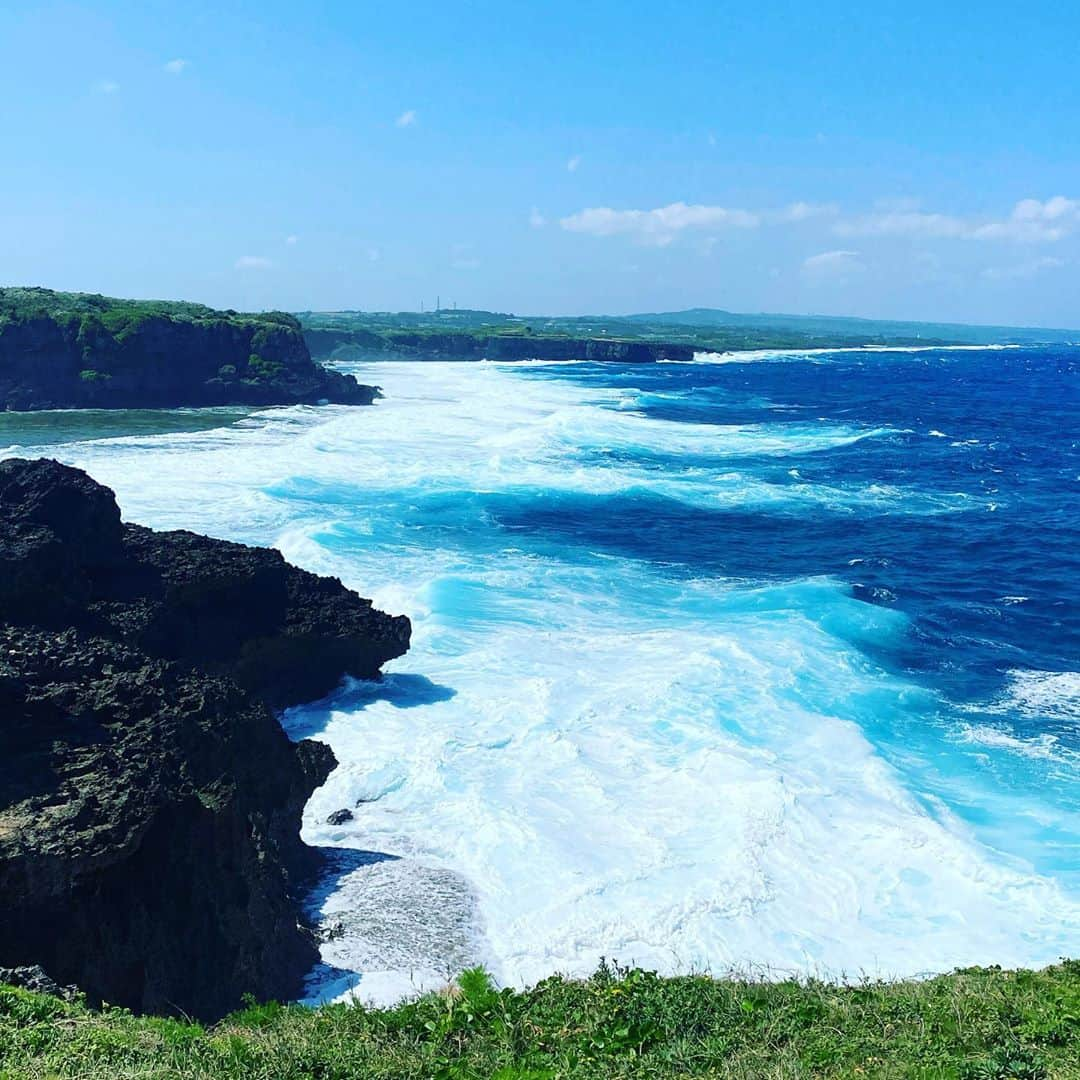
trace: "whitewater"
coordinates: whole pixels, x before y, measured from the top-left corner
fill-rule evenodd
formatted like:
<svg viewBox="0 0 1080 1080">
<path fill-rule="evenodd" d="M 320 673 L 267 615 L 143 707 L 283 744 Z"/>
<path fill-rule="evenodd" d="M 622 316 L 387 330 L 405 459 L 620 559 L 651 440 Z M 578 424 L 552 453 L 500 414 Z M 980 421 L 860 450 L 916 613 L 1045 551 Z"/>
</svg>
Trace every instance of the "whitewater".
<svg viewBox="0 0 1080 1080">
<path fill-rule="evenodd" d="M 994 440 L 1005 415 L 988 419 L 948 387 L 975 365 L 999 365 L 1002 389 L 1040 352 L 820 355 L 649 367 L 430 362 L 348 366 L 386 395 L 374 408 L 276 408 L 202 430 L 174 430 L 12 445 L 3 453 L 55 455 L 115 489 L 127 520 L 278 547 L 291 562 L 341 579 L 384 609 L 413 619 L 413 645 L 379 683 L 355 683 L 283 717 L 290 735 L 328 741 L 341 764 L 305 810 L 304 840 L 328 851 L 332 868 L 308 902 L 327 939 L 307 990 L 311 1001 L 352 993 L 379 1002 L 441 983 L 464 967 L 481 962 L 504 984 L 528 984 L 554 972 L 588 974 L 605 957 L 666 971 L 913 975 L 974 963 L 1043 965 L 1080 948 L 1080 686 L 1075 597 L 1077 564 L 1054 543 L 1016 570 L 993 532 L 1011 512 L 1037 530 L 1077 536 L 1075 437 L 1060 433 L 1062 454 L 1037 466 L 1051 478 L 1044 523 Z M 1053 370 L 1075 392 L 1074 355 Z M 926 407 L 928 379 L 944 403 Z"/>
</svg>

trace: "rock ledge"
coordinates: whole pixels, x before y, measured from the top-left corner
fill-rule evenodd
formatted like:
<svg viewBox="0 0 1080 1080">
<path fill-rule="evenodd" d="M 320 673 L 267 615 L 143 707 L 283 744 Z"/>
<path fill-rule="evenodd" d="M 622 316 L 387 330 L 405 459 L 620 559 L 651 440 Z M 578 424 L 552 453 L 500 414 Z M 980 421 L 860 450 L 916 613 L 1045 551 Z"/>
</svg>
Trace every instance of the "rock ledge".
<svg viewBox="0 0 1080 1080">
<path fill-rule="evenodd" d="M 40 967 L 59 984 L 76 984 L 91 997 L 149 1012 L 177 1012 L 213 1019 L 238 1006 L 245 992 L 263 998 L 291 996 L 318 955 L 312 935 L 298 924 L 297 886 L 314 867 L 316 855 L 298 839 L 302 806 L 336 764 L 328 747 L 316 742 L 290 743 L 271 710 L 321 696 L 346 675 L 367 679 L 409 647 L 410 622 L 379 612 L 335 579 L 321 578 L 288 565 L 277 551 L 244 547 L 184 532 L 159 533 L 122 522 L 113 494 L 82 472 L 51 461 L 0 461 L 0 968 Z"/>
</svg>

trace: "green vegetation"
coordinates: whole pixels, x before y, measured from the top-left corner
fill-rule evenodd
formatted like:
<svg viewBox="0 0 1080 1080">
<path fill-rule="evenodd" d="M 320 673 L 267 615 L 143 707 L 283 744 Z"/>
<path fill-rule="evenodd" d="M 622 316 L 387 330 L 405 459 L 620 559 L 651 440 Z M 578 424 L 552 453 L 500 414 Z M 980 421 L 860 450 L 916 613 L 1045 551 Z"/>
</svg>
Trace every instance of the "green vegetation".
<svg viewBox="0 0 1080 1080">
<path fill-rule="evenodd" d="M 80 408 L 210 407 L 231 404 L 265 405 L 325 402 L 370 405 L 378 391 L 312 362 L 298 319 L 284 312 L 242 313 L 183 302 L 130 300 L 33 288 L 0 288 L 0 412 Z"/>
<path fill-rule="evenodd" d="M 280 375 L 285 369 L 284 365 L 279 361 L 265 358 L 257 353 L 251 353 L 248 360 L 247 371 L 250 377 L 271 379 Z"/>
<path fill-rule="evenodd" d="M 899 343 L 903 341 L 930 344 L 945 342 L 964 344 L 988 344 L 1001 343 L 1040 344 L 1078 341 L 1080 334 L 1078 330 L 947 323 L 933 323 L 834 316 L 761 313 L 756 314 L 736 313 L 716 309 L 696 308 L 676 312 L 630 315 L 626 321 L 639 325 L 651 325 L 656 328 L 687 327 L 728 331 L 751 330 L 801 334 L 810 336 L 845 340 L 849 343 Z"/>
<path fill-rule="evenodd" d="M 232 310 L 219 311 L 196 303 L 124 300 L 92 294 L 61 293 L 39 288 L 0 288 L 0 379 L 6 367 L 25 370 L 25 357 L 37 357 L 41 375 L 62 379 L 64 369 L 74 362 L 81 391 L 107 390 L 113 375 L 137 373 L 136 377 L 152 379 L 167 368 L 193 368 L 189 357 L 195 353 L 201 377 L 235 378 L 239 366 L 241 377 L 252 385 L 271 383 L 285 375 L 287 366 L 279 357 L 284 348 L 304 357 L 297 319 L 285 313 L 242 314 Z M 228 356 L 231 361 L 203 371 L 205 355 L 214 350 Z"/>
<path fill-rule="evenodd" d="M 712 309 L 693 309 L 682 312 L 622 316 L 526 317 L 488 311 L 455 309 L 430 312 L 303 312 L 298 314 L 313 354 L 321 356 L 420 350 L 427 344 L 444 354 L 466 351 L 470 345 L 478 348 L 491 337 L 580 338 L 687 345 L 701 351 L 795 348 L 830 348 L 872 345 L 915 345 L 1060 342 L 1080 339 L 1078 331 L 915 323 L 834 317 L 734 313 Z"/>
<path fill-rule="evenodd" d="M 774 348 L 817 348 L 872 344 L 896 344 L 929 343 L 912 335 L 883 337 L 866 331 L 855 336 L 842 332 L 813 332 L 787 327 L 684 325 L 641 317 L 521 317 L 496 312 L 450 310 L 429 313 L 327 312 L 302 312 L 299 316 L 309 346 L 314 356 L 347 359 L 380 354 L 423 354 L 429 351 L 444 355 L 484 354 L 484 344 L 493 338 L 568 339 L 590 339 L 690 346 L 699 351 L 723 351 Z"/>
<path fill-rule="evenodd" d="M 113 337 L 121 341 L 156 319 L 197 324 L 241 325 L 246 327 L 254 323 L 298 329 L 300 325 L 293 316 L 282 312 L 250 314 L 227 310 L 221 311 L 200 304 L 176 301 L 145 301 L 111 298 L 96 294 L 58 292 L 38 287 L 0 287 L 0 332 L 9 324 L 24 324 L 39 320 L 49 320 L 76 331 L 83 349 L 93 349 L 102 336 Z"/>
<path fill-rule="evenodd" d="M 648 972 L 603 966 L 589 981 L 550 979 L 527 991 L 496 990 L 481 970 L 463 973 L 454 989 L 384 1010 L 338 1004 L 310 1010 L 297 1006 L 253 1005 L 212 1028 L 170 1019 L 138 1018 L 120 1010 L 90 1011 L 85 1005 L 0 987 L 0 1079 L 236 1078 L 240 1080 L 359 1080 L 365 1078 L 536 1080 L 619 1077 L 735 1077 L 750 1080 L 808 1077 L 899 1077 L 971 1080 L 1080 1078 L 1080 961 L 1068 961 L 1040 972 L 974 968 L 920 982 L 869 982 L 843 987 L 814 981 L 773 983 L 699 976 L 663 978 Z"/>
</svg>

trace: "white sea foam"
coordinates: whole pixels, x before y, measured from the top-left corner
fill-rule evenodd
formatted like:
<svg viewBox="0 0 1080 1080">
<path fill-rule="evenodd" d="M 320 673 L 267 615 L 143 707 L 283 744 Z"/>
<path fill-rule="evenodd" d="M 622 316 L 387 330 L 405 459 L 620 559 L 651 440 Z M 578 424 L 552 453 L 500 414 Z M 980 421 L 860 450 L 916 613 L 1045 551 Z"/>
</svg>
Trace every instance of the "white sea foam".
<svg viewBox="0 0 1080 1080">
<path fill-rule="evenodd" d="M 902 346 L 873 345 L 826 348 L 734 350 L 721 352 L 695 351 L 693 361 L 660 360 L 659 363 L 691 363 L 714 364 L 743 363 L 769 360 L 796 359 L 836 355 L 866 353 L 902 353 L 907 354 L 979 351 L 997 351 L 1019 349 L 1025 346 L 1009 344 L 992 344 L 986 345 Z"/>
<path fill-rule="evenodd" d="M 465 963 L 484 962 L 505 982 L 529 982 L 555 971 L 586 972 L 604 955 L 669 971 L 747 965 L 821 972 L 915 973 L 975 962 L 1042 963 L 1073 949 L 1080 933 L 1080 902 L 1055 876 L 1035 872 L 1024 850 L 998 852 L 950 804 L 920 788 L 920 771 L 946 754 L 1014 753 L 984 731 L 958 741 L 913 724 L 908 761 L 891 764 L 874 737 L 928 704 L 928 694 L 875 668 L 864 650 L 905 633 L 903 614 L 860 602 L 827 577 L 767 585 L 672 577 L 645 562 L 548 544 L 491 525 L 484 498 L 645 492 L 697 502 L 858 505 L 881 499 L 915 514 L 940 510 L 911 490 L 765 483 L 741 464 L 756 454 L 793 457 L 881 433 L 817 423 L 724 428 L 669 423 L 616 409 L 617 393 L 533 378 L 495 364 L 384 364 L 369 374 L 388 394 L 374 409 L 275 409 L 223 430 L 60 446 L 55 452 L 115 487 L 127 518 L 280 546 L 289 558 L 316 571 L 335 573 L 383 606 L 414 618 L 414 646 L 380 685 L 358 685 L 286 717 L 291 732 L 328 740 L 341 764 L 305 812 L 305 839 L 342 852 L 342 862 L 311 903 L 331 931 L 311 997 L 357 992 L 381 1000 L 437 983 Z M 1068 700 L 1069 683 L 1020 679 L 1017 701 Z M 986 813 L 1008 814 L 989 785 Z M 663 469 L 634 462 L 646 454 L 665 455 Z M 344 807 L 355 819 L 335 826 L 326 819 Z"/>
<path fill-rule="evenodd" d="M 1065 760 L 1075 756 L 1062 749 L 1058 737 L 1052 734 L 1044 733 L 1028 738 L 1021 738 L 1005 728 L 988 725 L 970 725 L 960 730 L 959 735 L 963 740 L 989 747 L 1002 749 L 1027 757 L 1052 761 Z"/>
<path fill-rule="evenodd" d="M 999 707 L 1017 711 L 1028 717 L 1059 720 L 1080 721 L 1080 672 L 1070 671 L 1060 672 L 1021 670 L 1015 670 L 1010 673 L 1010 684 L 1004 697 L 997 703 Z M 1005 598 L 1014 601 L 1022 598 Z"/>
</svg>

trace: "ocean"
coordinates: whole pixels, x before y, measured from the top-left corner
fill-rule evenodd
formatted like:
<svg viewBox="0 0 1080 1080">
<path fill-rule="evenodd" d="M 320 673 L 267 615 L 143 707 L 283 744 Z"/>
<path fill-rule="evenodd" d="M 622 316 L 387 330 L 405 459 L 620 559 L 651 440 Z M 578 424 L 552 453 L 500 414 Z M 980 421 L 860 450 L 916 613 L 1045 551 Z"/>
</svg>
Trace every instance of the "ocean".
<svg viewBox="0 0 1080 1080">
<path fill-rule="evenodd" d="M 1026 348 L 762 353 L 640 366 L 605 364 L 381 363 L 346 368 L 387 395 L 374 407 L 0 417 L 2 455 L 57 456 L 114 488 L 127 520 L 279 547 L 292 562 L 343 581 L 414 624 L 413 648 L 377 683 L 356 683 L 283 717 L 290 735 L 327 740 L 341 764 L 305 812 L 304 839 L 327 850 L 331 869 L 309 898 L 310 913 L 327 928 L 322 964 L 309 981 L 311 1001 L 352 992 L 383 1002 L 482 962 L 502 984 L 529 984 L 554 972 L 589 973 L 603 957 L 664 971 L 917 975 L 969 964 L 1040 965 L 1080 951 L 1080 348 Z"/>
</svg>

